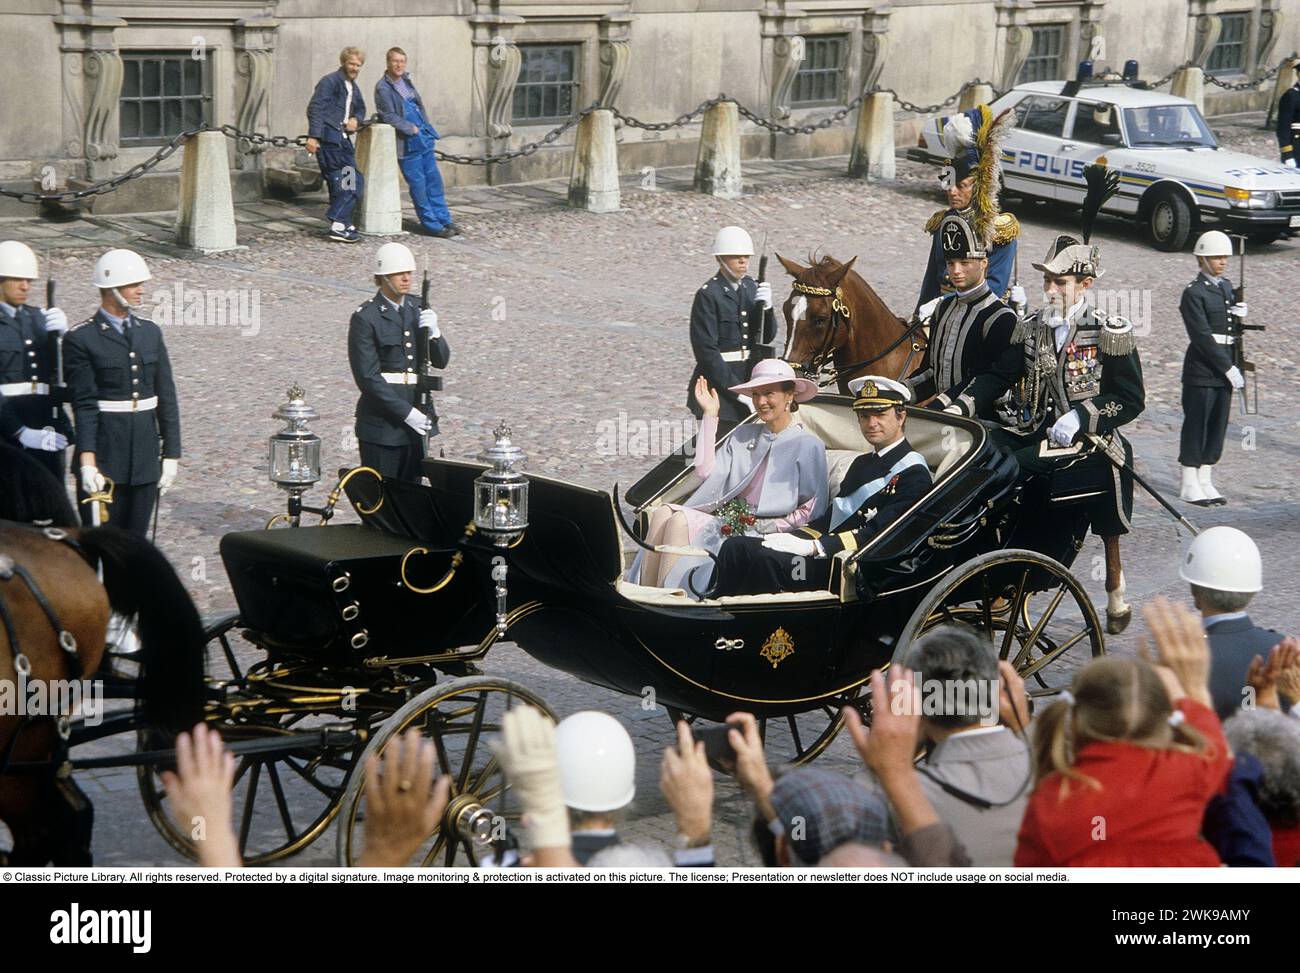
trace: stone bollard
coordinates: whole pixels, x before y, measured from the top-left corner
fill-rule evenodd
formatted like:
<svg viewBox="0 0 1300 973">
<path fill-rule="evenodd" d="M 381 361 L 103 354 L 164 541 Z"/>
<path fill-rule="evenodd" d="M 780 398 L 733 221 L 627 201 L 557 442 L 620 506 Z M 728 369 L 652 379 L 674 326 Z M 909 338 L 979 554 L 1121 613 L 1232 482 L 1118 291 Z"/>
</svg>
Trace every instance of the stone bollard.
<svg viewBox="0 0 1300 973">
<path fill-rule="evenodd" d="M 849 162 L 848 175 L 853 178 L 880 179 L 895 179 L 895 157 L 893 95 L 883 92 L 867 95 L 860 109 Z"/>
<path fill-rule="evenodd" d="M 578 123 L 568 197 L 568 205 L 598 213 L 618 211 L 621 201 L 613 114 L 609 110 L 599 109 L 586 115 Z"/>
<path fill-rule="evenodd" d="M 703 120 L 694 178 L 694 191 L 728 199 L 738 198 L 743 194 L 738 106 L 733 102 L 722 102 L 706 110 Z"/>
<path fill-rule="evenodd" d="M 358 205 L 355 220 L 358 232 L 368 235 L 397 235 L 403 233 L 399 169 L 396 151 L 395 129 L 390 125 L 376 123 L 363 128 L 357 140 L 356 152 L 357 164 L 364 177 L 362 197 Z"/>
<path fill-rule="evenodd" d="M 209 254 L 238 249 L 226 140 L 222 132 L 206 131 L 193 136 L 185 143 L 182 167 L 176 229 L 178 244 Z"/>
<path fill-rule="evenodd" d="M 980 83 L 964 88 L 958 103 L 958 111 L 963 112 L 977 107 L 982 104 L 991 104 L 994 98 L 992 85 Z"/>
<path fill-rule="evenodd" d="M 1185 98 L 1194 102 L 1199 111 L 1204 112 L 1204 74 L 1202 69 L 1198 67 L 1187 67 L 1179 70 L 1172 79 L 1171 94 L 1175 96 Z"/>
</svg>

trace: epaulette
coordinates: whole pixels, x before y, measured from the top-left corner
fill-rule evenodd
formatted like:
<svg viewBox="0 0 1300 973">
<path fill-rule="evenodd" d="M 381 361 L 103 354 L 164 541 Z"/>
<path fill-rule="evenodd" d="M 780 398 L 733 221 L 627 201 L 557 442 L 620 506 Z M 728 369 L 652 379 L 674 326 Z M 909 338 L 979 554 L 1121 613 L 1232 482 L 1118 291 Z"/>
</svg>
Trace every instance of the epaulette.
<svg viewBox="0 0 1300 973">
<path fill-rule="evenodd" d="M 1023 344 L 1028 336 L 1031 324 L 1031 322 L 1036 321 L 1039 315 L 1037 311 L 1031 312 L 1027 308 L 1024 313 L 1019 315 L 1017 321 L 1010 338 L 1010 342 L 1016 344 Z"/>
<path fill-rule="evenodd" d="M 1103 355 L 1116 356 L 1128 355 L 1136 350 L 1136 337 L 1132 324 L 1128 319 L 1117 316 L 1113 316 L 1104 320 L 1098 345 Z"/>
<path fill-rule="evenodd" d="M 948 211 L 946 208 L 935 212 L 927 221 L 925 225 L 925 232 L 928 234 L 933 234 L 937 232 L 940 224 Z"/>
<path fill-rule="evenodd" d="M 69 333 L 77 330 L 91 324 L 95 321 L 95 317 L 91 315 L 91 317 L 70 327 Z"/>
<path fill-rule="evenodd" d="M 992 225 L 992 241 L 994 245 L 1004 245 L 1017 238 L 1020 232 L 1020 225 L 1016 217 L 1012 214 L 1003 212 L 998 214 L 994 219 Z"/>
</svg>

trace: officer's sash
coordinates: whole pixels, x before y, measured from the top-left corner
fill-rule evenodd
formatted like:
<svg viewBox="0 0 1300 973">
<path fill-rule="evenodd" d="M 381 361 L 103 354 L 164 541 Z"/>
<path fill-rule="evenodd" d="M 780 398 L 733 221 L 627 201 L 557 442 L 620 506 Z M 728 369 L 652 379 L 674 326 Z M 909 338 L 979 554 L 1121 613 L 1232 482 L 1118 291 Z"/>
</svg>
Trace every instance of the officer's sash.
<svg viewBox="0 0 1300 973">
<path fill-rule="evenodd" d="M 831 503 L 833 507 L 830 526 L 832 532 L 858 510 L 867 499 L 882 489 L 892 477 L 913 466 L 927 464 L 924 458 L 919 452 L 911 451 L 898 460 L 885 474 L 864 484 L 848 495 L 838 497 Z"/>
</svg>

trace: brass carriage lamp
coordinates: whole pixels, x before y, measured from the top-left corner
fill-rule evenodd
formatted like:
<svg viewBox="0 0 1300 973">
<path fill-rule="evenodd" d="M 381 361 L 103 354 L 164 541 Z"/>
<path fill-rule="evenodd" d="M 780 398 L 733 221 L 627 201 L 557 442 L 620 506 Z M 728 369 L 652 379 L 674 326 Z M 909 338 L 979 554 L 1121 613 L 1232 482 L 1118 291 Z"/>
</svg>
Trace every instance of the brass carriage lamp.
<svg viewBox="0 0 1300 973">
<path fill-rule="evenodd" d="M 284 422 L 284 427 L 271 436 L 269 442 L 269 479 L 289 494 L 288 511 L 290 520 L 296 525 L 303 510 L 302 495 L 321 479 L 321 439 L 309 430 L 308 424 L 320 417 L 315 409 L 305 403 L 305 391 L 296 384 L 287 391 L 288 399 L 273 414 L 273 418 Z"/>
<path fill-rule="evenodd" d="M 523 536 L 528 526 L 528 480 L 519 470 L 526 458 L 523 450 L 512 444 L 509 428 L 503 420 L 494 431 L 494 444 L 477 458 L 491 465 L 475 481 L 475 527 L 497 547 L 505 548 L 514 544 Z M 496 627 L 499 634 L 506 632 L 506 561 L 503 556 L 493 557 L 492 577 L 496 584 L 495 592 L 497 599 Z"/>
</svg>

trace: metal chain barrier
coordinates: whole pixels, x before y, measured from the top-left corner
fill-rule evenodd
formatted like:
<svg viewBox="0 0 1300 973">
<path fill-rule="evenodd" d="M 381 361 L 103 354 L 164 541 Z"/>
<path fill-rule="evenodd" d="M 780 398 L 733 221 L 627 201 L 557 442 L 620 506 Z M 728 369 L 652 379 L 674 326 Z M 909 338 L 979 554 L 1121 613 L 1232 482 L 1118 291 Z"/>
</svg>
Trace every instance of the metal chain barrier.
<svg viewBox="0 0 1300 973">
<path fill-rule="evenodd" d="M 572 116 L 545 134 L 542 138 L 521 146 L 517 149 L 477 156 L 458 155 L 435 150 L 436 159 L 464 165 L 491 165 L 531 155 L 543 146 L 554 142 L 563 134 L 576 125 L 584 117 L 599 109 L 599 102 L 593 103 Z"/>
</svg>

